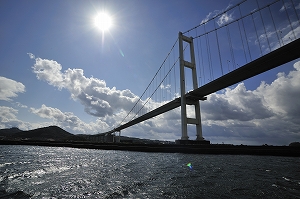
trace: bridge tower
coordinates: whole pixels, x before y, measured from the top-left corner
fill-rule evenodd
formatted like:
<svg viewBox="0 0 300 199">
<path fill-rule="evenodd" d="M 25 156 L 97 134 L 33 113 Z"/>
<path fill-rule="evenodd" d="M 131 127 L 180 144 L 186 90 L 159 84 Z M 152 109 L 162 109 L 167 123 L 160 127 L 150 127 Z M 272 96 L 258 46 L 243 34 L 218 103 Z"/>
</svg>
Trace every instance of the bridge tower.
<svg viewBox="0 0 300 199">
<path fill-rule="evenodd" d="M 191 98 L 187 98 L 186 95 L 185 71 L 185 67 L 186 67 L 192 70 L 192 76 L 193 88 L 194 90 L 198 88 L 198 87 L 195 58 L 193 40 L 193 38 L 184 36 L 180 31 L 179 34 L 179 47 L 180 69 L 180 77 L 181 99 L 181 117 L 182 135 L 181 140 L 178 140 L 182 143 L 186 143 L 185 142 L 184 140 L 188 140 L 188 136 L 187 127 L 188 124 L 192 124 L 196 125 L 196 141 L 204 141 L 202 134 L 201 117 L 200 110 L 200 106 L 199 99 L 197 98 L 193 100 Z M 190 61 L 186 61 L 184 57 L 183 41 L 189 45 L 190 49 Z M 194 106 L 195 114 L 195 118 L 188 118 L 186 108 L 187 110 L 187 105 L 192 105 Z"/>
</svg>

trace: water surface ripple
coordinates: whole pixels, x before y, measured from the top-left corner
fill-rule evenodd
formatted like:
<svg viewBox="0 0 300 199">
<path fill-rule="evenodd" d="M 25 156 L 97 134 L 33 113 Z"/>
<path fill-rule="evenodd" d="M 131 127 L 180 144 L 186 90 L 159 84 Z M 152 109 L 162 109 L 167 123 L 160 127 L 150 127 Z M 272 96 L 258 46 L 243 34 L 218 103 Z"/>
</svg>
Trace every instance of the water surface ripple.
<svg viewBox="0 0 300 199">
<path fill-rule="evenodd" d="M 82 149 L 53 147 L 23 146 L 0 146 L 0 198 L 300 198 L 300 158 L 292 157 L 285 157 L 236 155 L 217 155 L 152 153 Z M 187 163 L 191 163 L 192 168 L 188 167 Z"/>
</svg>

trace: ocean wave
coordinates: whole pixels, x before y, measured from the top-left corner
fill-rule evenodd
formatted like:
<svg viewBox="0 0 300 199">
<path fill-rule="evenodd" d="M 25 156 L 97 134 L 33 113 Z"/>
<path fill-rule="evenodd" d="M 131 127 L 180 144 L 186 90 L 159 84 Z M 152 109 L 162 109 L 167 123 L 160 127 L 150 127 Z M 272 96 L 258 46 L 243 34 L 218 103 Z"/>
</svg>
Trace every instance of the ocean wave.
<svg viewBox="0 0 300 199">
<path fill-rule="evenodd" d="M 7 192 L 3 190 L 1 191 L 0 189 L 0 198 L 3 199 L 24 199 L 31 198 L 32 196 L 22 191 Z"/>
</svg>

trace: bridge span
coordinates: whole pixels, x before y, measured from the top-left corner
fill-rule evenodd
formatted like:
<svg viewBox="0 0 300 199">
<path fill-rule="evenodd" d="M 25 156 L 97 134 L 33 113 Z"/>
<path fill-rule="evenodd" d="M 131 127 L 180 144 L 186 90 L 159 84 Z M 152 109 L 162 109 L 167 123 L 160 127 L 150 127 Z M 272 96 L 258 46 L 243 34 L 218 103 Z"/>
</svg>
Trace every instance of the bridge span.
<svg viewBox="0 0 300 199">
<path fill-rule="evenodd" d="M 189 139 L 187 130 L 189 124 L 196 125 L 196 142 L 206 142 L 202 136 L 202 132 L 200 108 L 200 101 L 206 100 L 208 95 L 287 63 L 300 58 L 300 15 L 299 10 L 295 4 L 288 6 L 284 1 L 276 0 L 269 2 L 260 2 L 256 0 L 244 0 L 239 3 L 228 8 L 224 11 L 217 14 L 209 19 L 203 21 L 196 26 L 182 33 L 179 32 L 178 38 L 156 73 L 145 90 L 119 125 L 115 126 L 109 131 L 101 134 L 111 134 L 122 130 L 181 106 L 181 125 L 182 137 L 178 142 L 185 143 L 189 143 Z M 187 105 L 194 106 L 194 114 L 187 113 Z M 256 7 L 252 9 L 245 9 L 248 3 Z M 179 51 L 173 47 L 179 45 Z M 194 115 L 194 118 L 189 118 L 188 115 Z M 181 87 L 177 91 L 177 85 Z M 282 23 L 277 22 L 280 18 Z"/>
<path fill-rule="evenodd" d="M 225 88 L 262 73 L 277 67 L 294 60 L 300 57 L 300 38 L 282 47 L 271 52 L 253 61 L 213 81 L 185 94 L 187 104 L 192 104 L 196 101 L 202 100 L 206 100 L 206 96 L 213 93 Z M 154 117 L 181 106 L 181 97 L 179 97 L 162 106 L 139 117 L 125 124 L 121 125 L 114 129 L 102 134 L 110 134 L 115 132 L 119 132 L 122 130 L 139 123 Z"/>
</svg>

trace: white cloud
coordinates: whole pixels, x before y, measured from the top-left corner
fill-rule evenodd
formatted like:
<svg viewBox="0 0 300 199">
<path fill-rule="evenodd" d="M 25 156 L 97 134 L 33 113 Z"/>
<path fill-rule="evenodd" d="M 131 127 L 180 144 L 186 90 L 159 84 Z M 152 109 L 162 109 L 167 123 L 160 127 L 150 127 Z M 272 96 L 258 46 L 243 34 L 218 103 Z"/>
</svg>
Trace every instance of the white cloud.
<svg viewBox="0 0 300 199">
<path fill-rule="evenodd" d="M 300 138 L 300 117 L 297 110 L 300 110 L 300 104 L 298 98 L 300 95 L 300 61 L 294 64 L 295 70 L 291 71 L 287 74 L 279 73 L 276 80 L 269 84 L 262 82 L 258 88 L 252 91 L 247 89 L 242 82 L 233 88 L 228 88 L 221 94 L 215 93 L 208 96 L 208 100 L 201 103 L 201 109 L 203 129 L 203 136 L 215 143 L 221 143 L 223 138 L 227 138 L 223 141 L 228 143 L 259 144 L 267 143 L 280 144 L 286 144 Z M 43 80 L 56 87 L 66 89 L 70 92 L 73 99 L 79 101 L 84 107 L 86 112 L 92 115 L 101 116 L 97 121 L 88 123 L 82 121 L 72 113 L 67 112 L 63 112 L 58 109 L 43 105 L 38 109 L 31 108 L 31 111 L 41 117 L 51 119 L 55 124 L 67 129 L 71 129 L 74 133 L 89 133 L 106 132 L 119 124 L 133 106 L 138 97 L 129 90 L 119 90 L 107 87 L 105 81 L 94 78 L 88 78 L 83 75 L 83 70 L 79 69 L 71 69 L 61 72 L 62 67 L 57 62 L 49 60 L 37 58 L 33 69 L 39 79 Z M 122 135 L 154 139 L 172 140 L 181 138 L 180 109 L 176 109 L 151 119 L 138 124 L 122 131 Z M 189 129 L 189 135 L 191 139 L 195 139 L 195 129 L 192 125 L 188 127 Z M 150 104 L 155 107 L 158 103 L 150 100 Z M 57 79 L 52 79 L 53 74 L 59 75 Z M 193 110 L 188 108 L 189 115 Z M 46 68 L 47 73 L 42 69 Z"/>
<path fill-rule="evenodd" d="M 204 24 L 205 23 L 209 20 L 214 18 L 223 12 L 223 14 L 222 15 L 218 17 L 217 24 L 220 26 L 225 23 L 227 19 L 228 20 L 227 22 L 231 21 L 233 18 L 233 13 L 232 13 L 228 15 L 227 11 L 225 14 L 224 11 L 225 11 L 231 7 L 233 5 L 229 4 L 225 9 L 221 10 L 214 10 L 213 12 L 209 12 L 206 17 L 202 20 L 200 24 Z"/>
<path fill-rule="evenodd" d="M 203 112 L 203 119 L 216 121 L 217 120 L 227 120 L 231 119 L 232 120 L 247 121 L 255 119 L 261 119 L 271 117 L 272 113 L 267 107 L 263 106 L 262 100 L 263 100 L 260 96 L 255 93 L 251 91 L 247 91 L 243 83 L 239 83 L 236 88 L 232 89 L 227 88 L 224 94 L 217 94 L 215 93 L 208 96 L 208 100 L 202 103 L 203 104 L 202 108 Z"/>
<path fill-rule="evenodd" d="M 31 53 L 26 53 L 29 55 L 30 59 L 35 59 L 35 55 Z"/>
<path fill-rule="evenodd" d="M 81 120 L 71 112 L 63 112 L 56 108 L 48 107 L 47 106 L 43 104 L 40 109 L 39 107 L 38 109 L 32 108 L 30 109 L 32 113 L 36 114 L 40 117 L 50 119 L 53 121 L 53 124 L 61 127 L 67 130 L 71 130 L 72 133 L 94 133 L 106 131 L 110 128 L 109 127 L 107 123 L 100 120 L 98 120 L 95 122 L 86 123 Z"/>
<path fill-rule="evenodd" d="M 271 83 L 270 85 L 263 83 L 257 88 L 255 92 L 263 98 L 265 102 L 265 106 L 268 106 L 272 111 L 278 115 L 292 119 L 297 119 L 300 125 L 300 118 L 298 118 L 300 107 L 300 102 L 299 98 L 300 94 L 300 87 L 299 89 L 300 81 L 300 62 L 296 62 L 294 65 L 295 70 L 290 72 L 287 76 L 283 73 L 279 73 L 276 80 Z"/>
<path fill-rule="evenodd" d="M 289 2 L 285 2 L 283 6 L 281 7 L 279 11 L 281 12 L 285 12 L 286 9 L 291 9 L 292 8 L 292 4 Z"/>
<path fill-rule="evenodd" d="M 14 103 L 19 107 L 24 108 L 29 108 L 27 106 L 19 102 Z"/>
<path fill-rule="evenodd" d="M 62 73 L 62 66 L 55 61 L 46 59 L 36 58 L 34 66 L 32 68 L 38 79 L 46 81 L 47 83 L 56 87 L 60 89 L 66 89 L 70 92 L 71 96 L 74 100 L 78 100 L 84 107 L 85 112 L 91 115 L 99 117 L 104 117 L 108 115 L 112 115 L 113 113 L 118 112 L 122 109 L 128 111 L 133 107 L 134 103 L 138 100 L 138 96 L 134 95 L 130 90 L 117 90 L 115 87 L 111 88 L 107 87 L 105 81 L 93 77 L 89 78 L 85 77 L 82 69 L 68 69 Z"/>
<path fill-rule="evenodd" d="M 202 20 L 200 24 L 204 24 L 205 23 L 213 17 L 214 17 L 219 14 L 219 12 L 221 11 L 217 10 L 213 12 L 211 12 Z"/>
<path fill-rule="evenodd" d="M 0 129 L 6 128 L 17 127 L 24 127 L 26 124 L 18 119 L 17 118 L 18 110 L 15 109 L 11 107 L 1 106 L 0 107 Z"/>
<path fill-rule="evenodd" d="M 169 84 L 166 85 L 162 84 L 160 85 L 160 89 L 164 89 L 162 90 L 166 89 L 170 89 L 171 87 L 171 85 Z"/>
<path fill-rule="evenodd" d="M 295 40 L 295 36 L 296 38 L 300 38 L 300 26 L 298 26 L 298 27 L 294 29 L 289 31 L 286 35 L 283 36 L 282 41 L 285 44 L 289 43 L 294 40 Z M 282 32 L 285 31 L 284 29 L 290 29 L 290 26 L 289 25 L 282 30 Z M 300 22 L 293 22 L 292 24 L 293 25 L 291 26 L 296 25 Z"/>
<path fill-rule="evenodd" d="M 300 83 L 300 62 L 296 62 L 294 65 L 295 70 L 289 72 L 289 74 L 279 73 L 276 80 L 269 84 L 262 82 L 260 86 L 254 91 L 247 90 L 242 82 L 233 89 L 226 89 L 225 93 L 221 94 L 213 94 L 209 96 L 207 101 L 201 103 L 201 107 L 203 119 L 204 137 L 208 138 L 212 137 L 215 139 L 220 136 L 227 137 L 227 140 L 238 140 L 245 144 L 262 143 L 287 144 L 300 138 L 300 117 L 299 113 L 300 107 L 300 100 L 299 102 L 300 91 L 299 87 Z"/>
<path fill-rule="evenodd" d="M 1 106 L 0 107 L 0 129 L 15 127 L 16 127 L 22 130 L 29 130 L 43 127 L 53 125 L 53 123 L 45 122 L 35 123 L 31 123 L 20 120 L 17 116 L 19 111 L 18 110 L 11 107 Z"/>
<path fill-rule="evenodd" d="M 58 87 L 60 89 L 64 87 L 65 86 L 63 80 L 63 75 L 61 72 L 62 66 L 58 63 L 56 61 L 38 58 L 35 59 L 36 62 L 33 67 L 34 71 L 34 72 L 39 80 L 42 80 L 47 81 L 48 84 Z"/>
<path fill-rule="evenodd" d="M 21 83 L 5 77 L 1 77 L 0 75 L 0 100 L 9 101 L 13 100 L 10 98 L 15 97 L 19 96 L 17 94 L 17 93 L 21 93 L 25 92 L 25 86 Z"/>
<path fill-rule="evenodd" d="M 0 117 L 0 121 L 3 123 L 10 121 L 15 120 L 17 119 L 16 115 L 18 112 L 19 111 L 15 109 L 10 107 L 0 106 L 0 110 L 1 114 Z"/>
<path fill-rule="evenodd" d="M 279 31 L 274 31 L 276 30 L 270 31 L 268 29 L 270 27 L 267 27 L 267 30 L 266 34 L 261 34 L 259 37 L 259 42 L 256 38 L 255 40 L 255 44 L 257 45 L 261 44 L 262 50 L 263 48 L 263 53 L 266 54 L 270 52 L 269 46 L 272 50 L 275 50 L 279 48 L 283 45 L 285 45 L 293 41 L 298 38 L 300 38 L 300 26 L 298 26 L 299 22 L 298 21 L 294 21 L 291 25 L 289 24 L 285 24 L 285 26 L 283 26 L 279 27 Z M 293 27 L 292 31 L 290 27 Z"/>
<path fill-rule="evenodd" d="M 223 14 L 218 18 L 217 23 L 220 27 L 221 26 L 230 22 L 233 21 L 233 13 L 229 14 L 227 12 Z"/>
</svg>

